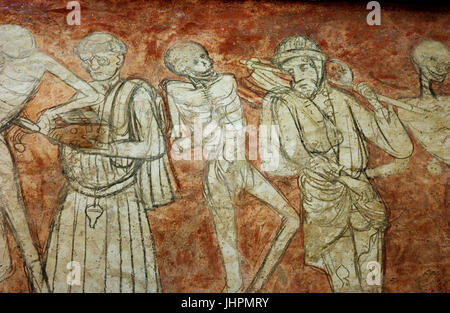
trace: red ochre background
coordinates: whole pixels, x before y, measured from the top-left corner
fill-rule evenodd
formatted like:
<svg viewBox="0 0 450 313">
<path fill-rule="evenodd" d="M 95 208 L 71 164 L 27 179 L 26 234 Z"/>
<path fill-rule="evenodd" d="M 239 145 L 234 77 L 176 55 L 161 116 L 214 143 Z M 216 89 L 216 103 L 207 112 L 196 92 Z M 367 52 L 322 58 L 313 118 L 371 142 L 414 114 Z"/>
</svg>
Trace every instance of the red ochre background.
<svg viewBox="0 0 450 313">
<path fill-rule="evenodd" d="M 0 23 L 18 24 L 33 32 L 41 49 L 59 60 L 84 79 L 89 79 L 73 52 L 73 46 L 87 33 L 97 31 L 110 32 L 123 40 L 129 48 L 121 76 L 145 78 L 156 87 L 163 78 L 175 78 L 163 66 L 163 53 L 175 41 L 185 39 L 197 40 L 207 47 L 219 71 L 234 73 L 239 78 L 249 74 L 238 60 L 252 57 L 269 58 L 277 45 L 286 36 L 302 34 L 312 37 L 330 57 L 342 60 L 353 68 L 356 82 L 367 81 L 380 93 L 396 98 L 418 96 L 418 78 L 409 56 L 412 49 L 421 39 L 430 38 L 449 44 L 449 7 L 382 5 L 381 26 L 367 26 L 366 1 L 357 3 L 234 1 L 81 1 L 81 26 L 71 26 L 66 23 L 66 1 L 18 1 L 0 0 Z M 372 181 L 386 203 L 390 223 L 385 240 L 386 261 L 384 291 L 389 292 L 448 292 L 450 288 L 450 240 L 445 191 L 448 172 L 440 176 L 431 176 L 425 168 L 431 156 L 416 144 L 410 170 L 398 176 Z M 220 292 L 225 284 L 223 266 L 214 233 L 212 221 L 202 196 L 201 183 L 203 163 L 199 161 L 173 162 L 181 187 L 180 200 L 148 214 L 157 249 L 163 292 Z M 23 153 L 14 152 L 22 186 L 31 232 L 40 253 L 44 253 L 51 222 L 58 204 L 58 194 L 65 181 L 58 160 L 58 149 L 40 135 L 32 134 L 23 138 L 26 149 Z M 242 269 L 246 286 L 252 279 L 279 224 L 279 219 L 272 211 L 250 195 L 241 194 L 237 211 L 239 246 L 243 256 Z M 273 274 L 263 288 L 263 292 L 331 292 L 326 276 L 322 271 L 304 265 L 302 228 L 300 228 Z M 64 102 L 75 92 L 51 75 L 46 74 L 39 91 L 23 112 L 35 120 L 41 110 Z M 13 240 L 9 235 L 15 266 L 15 272 L 0 285 L 1 292 L 29 292 L 21 258 Z M 301 208 L 296 178 L 269 178 L 284 193 L 301 214 Z M 370 145 L 370 166 L 389 162 L 392 158 Z M 243 103 L 249 124 L 258 124 L 258 109 Z M 439 94 L 449 93 L 449 79 L 435 87 Z"/>
</svg>

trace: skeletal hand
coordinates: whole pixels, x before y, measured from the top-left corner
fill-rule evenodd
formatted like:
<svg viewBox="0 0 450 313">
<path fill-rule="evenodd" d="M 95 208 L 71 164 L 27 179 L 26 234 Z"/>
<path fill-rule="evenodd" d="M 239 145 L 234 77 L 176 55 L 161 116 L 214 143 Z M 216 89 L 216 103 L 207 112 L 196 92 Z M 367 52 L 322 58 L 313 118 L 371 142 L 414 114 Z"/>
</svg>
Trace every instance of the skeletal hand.
<svg viewBox="0 0 450 313">
<path fill-rule="evenodd" d="M 356 90 L 369 101 L 370 104 L 374 105 L 379 104 L 379 101 L 377 95 L 373 89 L 366 83 L 362 82 L 364 83 L 361 83 L 356 86 Z"/>
<path fill-rule="evenodd" d="M 45 134 L 49 134 L 50 132 L 54 127 L 56 123 L 55 118 L 56 120 L 56 117 L 53 113 L 51 109 L 48 109 L 43 112 L 39 117 L 36 123 L 39 128 L 40 128 L 40 132 Z"/>
<path fill-rule="evenodd" d="M 260 63 L 260 60 L 257 58 L 251 58 L 248 62 L 247 60 L 246 66 L 247 64 L 248 69 L 253 70 L 255 69 L 254 66 L 255 63 Z"/>
</svg>

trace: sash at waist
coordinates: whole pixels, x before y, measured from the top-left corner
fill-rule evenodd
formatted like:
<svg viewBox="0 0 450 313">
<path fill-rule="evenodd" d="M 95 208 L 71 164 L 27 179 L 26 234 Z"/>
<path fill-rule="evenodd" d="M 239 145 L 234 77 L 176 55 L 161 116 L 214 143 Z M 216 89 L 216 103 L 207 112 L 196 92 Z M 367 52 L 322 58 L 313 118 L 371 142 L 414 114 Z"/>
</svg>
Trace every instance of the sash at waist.
<svg viewBox="0 0 450 313">
<path fill-rule="evenodd" d="M 136 177 L 133 175 L 121 181 L 116 182 L 110 185 L 105 186 L 98 188 L 89 188 L 81 185 L 75 180 L 68 180 L 69 185 L 76 191 L 84 195 L 92 197 L 99 198 L 109 196 L 118 193 L 135 184 L 136 182 Z"/>
</svg>

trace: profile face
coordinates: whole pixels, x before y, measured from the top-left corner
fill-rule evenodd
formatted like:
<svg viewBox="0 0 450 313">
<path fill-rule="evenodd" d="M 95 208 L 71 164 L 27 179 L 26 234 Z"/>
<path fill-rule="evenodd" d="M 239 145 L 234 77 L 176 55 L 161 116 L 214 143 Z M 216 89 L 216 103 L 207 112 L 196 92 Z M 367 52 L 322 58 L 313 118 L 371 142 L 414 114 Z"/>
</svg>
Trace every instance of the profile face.
<svg viewBox="0 0 450 313">
<path fill-rule="evenodd" d="M 185 70 L 188 75 L 199 78 L 206 77 L 210 75 L 213 70 L 213 60 L 210 58 L 208 53 L 202 46 L 192 45 L 187 49 L 186 53 L 188 53 L 185 66 Z"/>
<path fill-rule="evenodd" d="M 424 60 L 420 66 L 422 72 L 426 77 L 428 79 L 433 81 L 440 82 L 444 81 L 447 75 L 450 64 L 449 60 L 444 59 L 439 56 L 430 56 Z"/>
<path fill-rule="evenodd" d="M 113 52 L 97 52 L 95 53 L 85 53 L 87 54 L 80 53 L 80 58 L 83 66 L 89 74 L 93 80 L 98 81 L 104 81 L 113 78 L 120 70 L 122 66 L 123 62 L 123 55 L 118 54 Z"/>
<path fill-rule="evenodd" d="M 293 81 L 291 86 L 303 96 L 306 98 L 313 98 L 318 91 L 323 78 L 323 62 L 320 60 L 316 60 L 310 57 L 304 56 L 296 57 L 288 60 L 282 64 L 281 69 L 292 77 Z"/>
</svg>

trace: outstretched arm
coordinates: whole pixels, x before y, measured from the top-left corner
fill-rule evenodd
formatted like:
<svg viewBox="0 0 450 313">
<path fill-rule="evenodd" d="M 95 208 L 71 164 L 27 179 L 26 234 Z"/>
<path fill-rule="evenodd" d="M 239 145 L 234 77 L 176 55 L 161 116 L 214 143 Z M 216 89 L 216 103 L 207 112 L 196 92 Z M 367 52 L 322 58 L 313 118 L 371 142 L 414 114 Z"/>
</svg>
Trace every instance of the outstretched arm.
<svg viewBox="0 0 450 313">
<path fill-rule="evenodd" d="M 176 104 L 173 93 L 172 89 L 168 85 L 171 82 L 167 82 L 165 90 L 166 90 L 168 109 L 170 117 L 170 131 L 171 137 L 175 140 L 183 137 L 182 130 L 182 124 L 180 115 L 179 110 Z"/>
<path fill-rule="evenodd" d="M 380 178 L 398 174 L 408 170 L 410 161 L 410 156 L 409 158 L 399 159 L 395 159 L 390 163 L 385 164 L 372 168 L 366 170 L 366 173 L 369 178 Z"/>
<path fill-rule="evenodd" d="M 50 129 L 54 119 L 60 114 L 77 109 L 94 105 L 103 101 L 103 96 L 99 93 L 89 84 L 77 76 L 53 58 L 43 53 L 38 52 L 37 56 L 38 60 L 44 64 L 44 69 L 61 79 L 61 80 L 74 89 L 82 96 L 74 98 L 64 104 L 47 109 L 39 118 L 37 123 L 44 132 L 48 132 Z"/>
<path fill-rule="evenodd" d="M 79 97 L 59 106 L 50 109 L 54 114 L 58 114 L 70 111 L 76 109 L 96 104 L 103 101 L 103 95 L 99 94 L 92 86 L 83 80 L 57 61 L 51 57 L 45 54 L 40 54 L 40 58 L 41 58 L 45 65 L 46 70 L 59 78 L 68 85 L 74 89 L 79 93 L 83 94 L 85 97 Z"/>
</svg>

